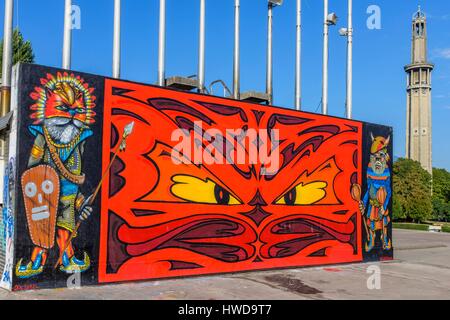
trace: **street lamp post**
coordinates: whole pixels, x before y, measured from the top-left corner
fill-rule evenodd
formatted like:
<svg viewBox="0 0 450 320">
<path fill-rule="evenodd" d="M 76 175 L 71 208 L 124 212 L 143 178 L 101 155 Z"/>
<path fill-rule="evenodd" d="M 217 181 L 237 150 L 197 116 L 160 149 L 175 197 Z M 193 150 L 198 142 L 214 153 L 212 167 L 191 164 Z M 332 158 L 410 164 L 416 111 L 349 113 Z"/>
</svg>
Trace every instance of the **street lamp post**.
<svg viewBox="0 0 450 320">
<path fill-rule="evenodd" d="M 324 0 L 324 23 L 323 56 L 323 75 L 322 98 L 322 113 L 327 116 L 328 112 L 328 66 L 329 44 L 329 25 L 336 25 L 338 18 L 335 13 L 329 13 L 328 6 L 328 0 Z"/>
<path fill-rule="evenodd" d="M 273 104 L 273 41 L 272 37 L 273 33 L 273 7 L 282 5 L 283 0 L 269 0 L 268 7 L 268 30 L 267 43 L 268 41 L 267 48 L 267 59 L 266 82 L 266 93 L 268 97 L 269 101 L 269 105 Z"/>
<path fill-rule="evenodd" d="M 347 90 L 346 95 L 346 116 L 348 119 L 352 119 L 352 101 L 353 73 L 353 33 L 352 4 L 352 0 L 348 0 L 348 28 L 340 28 L 339 32 L 341 36 L 347 36 L 347 82 L 346 86 Z"/>
</svg>

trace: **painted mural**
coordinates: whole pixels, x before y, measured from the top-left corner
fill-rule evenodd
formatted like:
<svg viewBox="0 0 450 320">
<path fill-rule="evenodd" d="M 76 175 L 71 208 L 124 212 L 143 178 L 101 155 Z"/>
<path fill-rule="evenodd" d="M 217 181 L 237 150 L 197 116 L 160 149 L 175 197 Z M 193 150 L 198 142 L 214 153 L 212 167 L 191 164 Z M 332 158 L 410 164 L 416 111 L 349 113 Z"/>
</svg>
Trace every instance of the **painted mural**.
<svg viewBox="0 0 450 320">
<path fill-rule="evenodd" d="M 392 201 L 392 185 L 391 172 L 392 164 L 391 159 L 392 149 L 392 130 L 385 128 L 381 128 L 374 125 L 367 124 L 365 127 L 365 150 L 367 150 L 364 158 L 364 192 L 360 204 L 360 212 L 363 214 L 364 232 L 363 240 L 364 244 L 364 260 L 377 260 L 392 259 L 393 255 L 392 232 L 392 227 L 391 223 L 392 219 L 391 209 Z"/>
<path fill-rule="evenodd" d="M 2 250 L 6 257 L 3 272 L 0 281 L 0 287 L 8 289 L 11 289 L 12 281 L 12 271 L 14 243 L 14 222 L 13 207 L 14 199 L 13 199 L 16 180 L 15 177 L 15 159 L 11 158 L 5 169 L 3 189 L 3 197 L 4 201 L 2 211 L 3 216 L 2 237 Z"/>
<path fill-rule="evenodd" d="M 91 284 L 268 269 L 333 264 L 392 258 L 390 157 L 392 144 L 392 129 L 355 121 L 191 93 L 32 65 L 20 65 L 18 99 L 19 115 L 17 174 L 20 178 L 15 205 L 16 241 L 13 289 L 18 290 L 66 286 L 69 277 L 78 274 L 83 285 Z"/>
<path fill-rule="evenodd" d="M 22 258 L 16 265 L 15 273 L 18 278 L 28 278 L 37 276 L 43 272 L 47 261 L 48 251 L 53 249 L 56 241 L 59 255 L 55 268 L 62 272 L 69 273 L 86 271 L 90 266 L 90 257 L 85 251 L 81 260 L 76 257 L 71 241 L 76 234 L 78 224 L 87 219 L 92 214 L 91 200 L 92 196 L 84 196 L 79 189 L 85 182 L 86 177 L 82 170 L 83 159 L 86 142 L 93 133 L 89 128 L 94 122 L 95 114 L 94 110 L 96 97 L 92 95 L 94 90 L 79 77 L 59 72 L 55 76 L 49 73 L 46 77 L 41 79 L 41 86 L 36 88 L 30 95 L 36 103 L 30 106 L 31 113 L 30 118 L 35 121 L 28 128 L 31 134 L 35 138 L 28 162 L 28 169 L 21 177 L 21 184 L 25 206 L 29 234 L 34 246 L 32 253 L 25 265 Z"/>
</svg>

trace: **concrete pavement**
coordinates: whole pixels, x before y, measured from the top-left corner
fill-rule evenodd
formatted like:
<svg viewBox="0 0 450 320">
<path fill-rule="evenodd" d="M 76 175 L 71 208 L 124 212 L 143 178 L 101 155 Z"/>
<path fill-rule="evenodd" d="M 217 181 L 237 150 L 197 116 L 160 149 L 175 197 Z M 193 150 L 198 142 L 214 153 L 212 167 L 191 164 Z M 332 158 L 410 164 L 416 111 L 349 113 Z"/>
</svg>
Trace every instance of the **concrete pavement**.
<svg viewBox="0 0 450 320">
<path fill-rule="evenodd" d="M 230 299 L 234 300 L 257 299 L 356 299 L 450 299 L 450 234 L 425 232 L 394 229 L 395 260 L 387 262 L 320 267 L 244 273 L 237 274 L 201 277 L 90 287 L 79 289 L 58 289 L 11 293 L 0 289 L 0 299 L 118 299 L 122 300 L 149 299 L 153 300 L 168 299 Z M 367 283 L 372 273 L 367 273 L 368 267 L 380 269 L 380 289 L 369 289 Z"/>
</svg>

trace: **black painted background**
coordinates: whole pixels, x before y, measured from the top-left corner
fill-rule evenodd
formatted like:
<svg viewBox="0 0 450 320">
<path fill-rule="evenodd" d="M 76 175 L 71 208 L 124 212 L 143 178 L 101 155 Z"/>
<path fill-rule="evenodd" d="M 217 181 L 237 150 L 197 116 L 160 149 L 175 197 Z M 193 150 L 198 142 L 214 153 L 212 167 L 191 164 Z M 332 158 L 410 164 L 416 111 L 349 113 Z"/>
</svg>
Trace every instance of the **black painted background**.
<svg viewBox="0 0 450 320">
<path fill-rule="evenodd" d="M 363 130 L 363 173 L 362 198 L 367 190 L 367 183 L 366 178 L 368 165 L 370 161 L 370 152 L 372 143 L 371 134 L 372 133 L 374 137 L 381 136 L 387 138 L 389 135 L 391 138 L 388 148 L 388 152 L 390 156 L 389 167 L 391 174 L 391 190 L 392 188 L 392 172 L 394 155 L 393 154 L 393 146 L 394 140 L 392 128 L 368 123 L 364 123 Z M 364 225 L 362 225 L 363 235 L 363 245 L 362 245 L 364 261 L 379 261 L 380 259 L 393 257 L 393 249 L 387 251 L 383 251 L 381 242 L 379 236 L 379 230 L 377 233 L 375 247 L 370 253 L 365 252 L 365 245 L 366 233 Z M 392 195 L 391 197 L 389 207 L 389 213 L 391 220 L 390 226 L 388 230 L 388 234 L 392 242 L 392 246 L 394 247 L 394 241 L 392 238 Z"/>
<path fill-rule="evenodd" d="M 28 263 L 34 246 L 29 236 L 20 182 L 21 175 L 26 171 L 29 157 L 35 138 L 28 130 L 28 126 L 34 122 L 29 117 L 32 112 L 28 109 L 34 102 L 30 95 L 36 87 L 41 87 L 40 79 L 46 77 L 47 73 L 56 76 L 57 72 L 64 72 L 63 70 L 35 65 L 21 64 L 19 73 L 18 98 L 19 117 L 16 176 L 18 177 L 16 193 L 17 208 L 16 213 L 15 253 L 14 268 L 21 257 L 24 259 L 23 264 Z M 81 192 L 87 196 L 93 193 L 102 175 L 100 171 L 102 155 L 101 147 L 102 143 L 103 109 L 104 78 L 77 72 L 73 72 L 75 76 L 80 76 L 91 87 L 95 88 L 93 95 L 97 97 L 95 110 L 97 114 L 95 118 L 96 122 L 91 127 L 95 134 L 86 140 L 86 145 L 82 163 L 83 171 L 86 175 L 86 182 L 81 188 Z M 100 208 L 101 194 L 94 203 L 94 214 L 80 228 L 78 235 L 73 241 L 76 257 L 83 259 L 83 250 L 87 252 L 91 260 L 91 268 L 81 275 L 81 285 L 97 284 L 97 271 L 99 244 L 100 222 Z M 14 274 L 13 289 L 18 290 L 36 285 L 41 288 L 66 287 L 69 275 L 53 268 L 58 258 L 59 251 L 55 240 L 55 246 L 50 250 L 44 274 L 26 280 L 17 278 Z"/>
</svg>

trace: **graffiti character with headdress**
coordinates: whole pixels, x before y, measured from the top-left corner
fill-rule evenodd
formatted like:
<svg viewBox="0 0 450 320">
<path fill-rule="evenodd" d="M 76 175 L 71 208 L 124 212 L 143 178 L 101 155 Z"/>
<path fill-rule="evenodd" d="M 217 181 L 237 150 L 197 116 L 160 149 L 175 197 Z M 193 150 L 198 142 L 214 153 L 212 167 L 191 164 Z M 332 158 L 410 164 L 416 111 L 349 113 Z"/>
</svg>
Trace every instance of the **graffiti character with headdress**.
<svg viewBox="0 0 450 320">
<path fill-rule="evenodd" d="M 90 267 L 90 260 L 87 253 L 80 259 L 75 257 L 75 251 L 70 241 L 76 228 L 76 223 L 87 219 L 91 214 L 93 209 L 90 204 L 90 197 L 85 197 L 81 192 L 80 187 L 85 183 L 85 176 L 82 170 L 82 164 L 86 141 L 94 134 L 90 127 L 95 121 L 95 98 L 92 94 L 94 90 L 79 77 L 65 73 L 59 73 L 55 76 L 50 74 L 41 81 L 42 86 L 36 88 L 30 95 L 34 102 L 31 107 L 33 124 L 29 126 L 29 130 L 35 139 L 30 153 L 27 170 L 21 177 L 21 184 L 27 220 L 28 229 L 33 246 L 28 264 L 22 265 L 23 258 L 17 264 L 15 272 L 18 278 L 30 278 L 41 274 L 44 270 L 49 253 L 56 243 L 59 249 L 60 261 L 58 265 L 60 271 L 67 273 L 84 272 Z"/>
<path fill-rule="evenodd" d="M 371 134 L 372 143 L 370 153 L 370 159 L 367 171 L 367 190 L 360 204 L 360 208 L 361 212 L 364 216 L 364 222 L 368 231 L 367 240 L 365 247 L 366 252 L 370 252 L 374 248 L 376 239 L 377 232 L 381 231 L 380 234 L 383 250 L 390 250 L 392 247 L 391 239 L 389 239 L 388 228 L 390 221 L 389 211 L 388 209 L 392 193 L 391 190 L 391 175 L 389 166 L 390 156 L 388 152 L 388 148 L 390 141 L 390 136 L 386 138 L 381 136 L 375 137 Z"/>
</svg>

